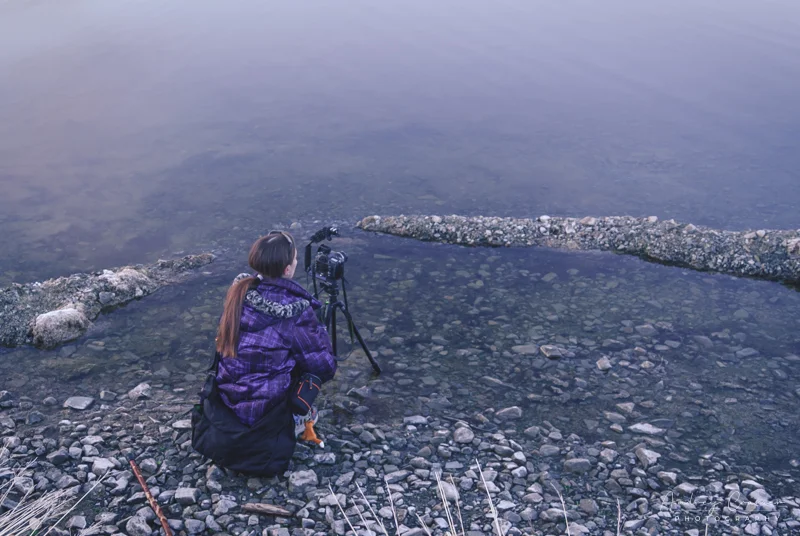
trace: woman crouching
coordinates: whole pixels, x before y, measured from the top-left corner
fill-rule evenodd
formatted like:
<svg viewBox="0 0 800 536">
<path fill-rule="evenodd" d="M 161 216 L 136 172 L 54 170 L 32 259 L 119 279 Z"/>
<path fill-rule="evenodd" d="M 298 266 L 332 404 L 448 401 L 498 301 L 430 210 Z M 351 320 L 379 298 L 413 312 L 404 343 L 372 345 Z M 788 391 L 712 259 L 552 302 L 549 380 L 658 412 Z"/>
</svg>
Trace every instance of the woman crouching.
<svg viewBox="0 0 800 536">
<path fill-rule="evenodd" d="M 227 294 L 216 340 L 216 373 L 213 382 L 204 389 L 202 411 L 195 411 L 193 445 L 197 450 L 224 467 L 248 474 L 271 476 L 286 471 L 296 443 L 296 424 L 316 417 L 316 411 L 309 407 L 307 414 L 299 418 L 292 412 L 297 403 L 296 393 L 302 376 L 315 375 L 314 388 L 334 377 L 336 365 L 326 328 L 317 320 L 315 312 L 322 305 L 293 279 L 297 263 L 297 249 L 293 238 L 286 232 L 274 231 L 256 241 L 250 249 L 249 264 L 256 275 L 239 274 Z M 294 412 L 305 413 L 297 408 Z"/>
</svg>

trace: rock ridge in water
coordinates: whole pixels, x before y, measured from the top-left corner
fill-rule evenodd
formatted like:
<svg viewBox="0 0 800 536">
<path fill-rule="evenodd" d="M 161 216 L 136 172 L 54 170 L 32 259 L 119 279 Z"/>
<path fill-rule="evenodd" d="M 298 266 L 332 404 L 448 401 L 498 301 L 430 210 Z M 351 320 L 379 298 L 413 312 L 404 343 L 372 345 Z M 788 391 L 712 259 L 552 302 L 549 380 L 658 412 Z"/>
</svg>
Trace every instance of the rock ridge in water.
<svg viewBox="0 0 800 536">
<path fill-rule="evenodd" d="M 578 250 L 602 250 L 633 255 L 652 261 L 700 270 L 780 281 L 795 285 L 800 284 L 800 230 L 727 231 L 677 222 L 673 220 L 659 221 L 657 217 L 638 218 L 629 216 L 572 218 L 541 216 L 535 219 L 477 216 L 400 215 L 396 216 L 368 216 L 356 224 L 360 229 L 422 240 L 470 246 L 511 247 L 538 246 Z"/>
<path fill-rule="evenodd" d="M 42 348 L 52 348 L 81 336 L 90 326 L 92 321 L 104 311 L 114 308 L 150 294 L 162 287 L 179 281 L 182 274 L 210 263 L 214 260 L 214 255 L 205 253 L 169 260 L 160 260 L 153 264 L 129 266 L 92 273 L 81 273 L 40 282 L 12 285 L 0 290 L 0 346 L 14 347 L 26 344 L 33 344 Z"/>
</svg>

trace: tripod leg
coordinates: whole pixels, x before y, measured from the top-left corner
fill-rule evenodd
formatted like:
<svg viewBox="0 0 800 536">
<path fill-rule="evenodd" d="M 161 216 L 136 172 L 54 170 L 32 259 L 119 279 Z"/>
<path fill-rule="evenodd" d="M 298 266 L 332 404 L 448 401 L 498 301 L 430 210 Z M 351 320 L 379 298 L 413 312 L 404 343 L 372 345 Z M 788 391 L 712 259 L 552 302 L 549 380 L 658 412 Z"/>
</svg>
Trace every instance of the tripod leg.
<svg viewBox="0 0 800 536">
<path fill-rule="evenodd" d="M 335 323 L 335 307 L 329 303 L 323 307 L 323 322 L 331 338 L 332 343 L 333 355 L 337 356 L 337 349 Z"/>
<path fill-rule="evenodd" d="M 337 340 L 336 317 L 336 308 L 332 303 L 330 306 L 330 328 L 329 332 L 331 336 L 333 353 L 334 356 L 337 356 Z"/>
<path fill-rule="evenodd" d="M 348 323 L 348 326 L 351 327 L 355 335 L 371 364 L 376 374 L 380 374 L 382 371 L 379 365 L 372 355 L 359 332 L 357 327 L 354 322 L 350 313 L 340 301 L 333 305 L 342 311 Z"/>
</svg>

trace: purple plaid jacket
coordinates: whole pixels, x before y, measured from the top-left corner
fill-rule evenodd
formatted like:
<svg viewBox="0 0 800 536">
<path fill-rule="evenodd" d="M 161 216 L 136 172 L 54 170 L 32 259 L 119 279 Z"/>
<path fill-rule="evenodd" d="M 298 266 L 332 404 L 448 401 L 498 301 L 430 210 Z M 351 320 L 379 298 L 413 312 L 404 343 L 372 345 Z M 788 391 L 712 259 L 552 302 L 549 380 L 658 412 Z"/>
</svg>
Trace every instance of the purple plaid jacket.
<svg viewBox="0 0 800 536">
<path fill-rule="evenodd" d="M 230 407 L 244 424 L 251 425 L 267 412 L 288 396 L 294 380 L 306 372 L 316 375 L 324 382 L 333 378 L 337 368 L 327 331 L 313 312 L 322 305 L 293 279 L 263 279 L 256 289 L 248 291 L 242 311 L 237 358 L 223 357 L 220 361 L 216 378 L 222 401 Z"/>
</svg>

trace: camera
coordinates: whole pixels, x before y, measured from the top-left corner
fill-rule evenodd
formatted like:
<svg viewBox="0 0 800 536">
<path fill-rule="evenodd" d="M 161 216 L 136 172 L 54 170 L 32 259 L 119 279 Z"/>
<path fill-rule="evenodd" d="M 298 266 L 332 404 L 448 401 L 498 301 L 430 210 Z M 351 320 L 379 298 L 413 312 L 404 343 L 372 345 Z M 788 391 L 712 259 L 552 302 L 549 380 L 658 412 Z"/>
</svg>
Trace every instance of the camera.
<svg viewBox="0 0 800 536">
<path fill-rule="evenodd" d="M 320 280 L 327 282 L 337 281 L 343 279 L 344 275 L 344 265 L 347 260 L 347 256 L 344 252 L 338 251 L 332 251 L 329 246 L 322 244 L 318 248 L 314 261 L 313 272 Z"/>
</svg>

